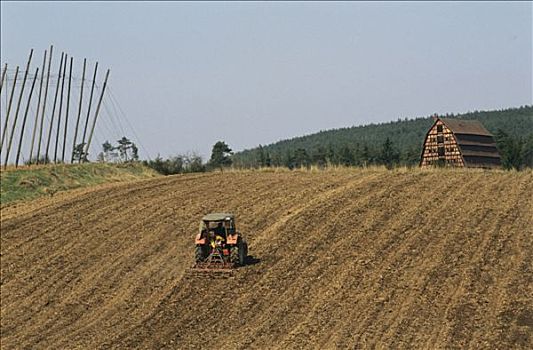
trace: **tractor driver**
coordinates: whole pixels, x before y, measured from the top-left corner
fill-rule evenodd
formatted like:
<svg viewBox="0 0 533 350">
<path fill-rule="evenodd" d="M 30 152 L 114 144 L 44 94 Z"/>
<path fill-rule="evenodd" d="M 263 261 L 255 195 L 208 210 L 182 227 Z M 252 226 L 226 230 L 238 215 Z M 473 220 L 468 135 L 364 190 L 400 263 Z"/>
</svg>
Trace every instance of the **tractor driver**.
<svg viewBox="0 0 533 350">
<path fill-rule="evenodd" d="M 215 234 L 217 235 L 225 238 L 226 236 L 225 227 L 224 227 L 222 222 L 219 222 L 217 225 L 216 229 L 215 227 Z"/>
</svg>

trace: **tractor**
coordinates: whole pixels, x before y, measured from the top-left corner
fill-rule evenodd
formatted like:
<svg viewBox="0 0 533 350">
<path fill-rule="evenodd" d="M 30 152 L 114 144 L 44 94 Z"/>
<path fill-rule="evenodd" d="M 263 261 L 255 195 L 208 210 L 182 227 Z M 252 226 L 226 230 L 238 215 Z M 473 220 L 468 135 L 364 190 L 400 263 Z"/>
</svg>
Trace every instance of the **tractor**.
<svg viewBox="0 0 533 350">
<path fill-rule="evenodd" d="M 203 271 L 231 271 L 236 267 L 245 265 L 246 261 L 248 247 L 246 242 L 241 235 L 235 228 L 235 218 L 233 214 L 223 213 L 212 213 L 204 216 L 200 223 L 199 232 L 195 238 L 195 264 L 193 269 Z"/>
</svg>

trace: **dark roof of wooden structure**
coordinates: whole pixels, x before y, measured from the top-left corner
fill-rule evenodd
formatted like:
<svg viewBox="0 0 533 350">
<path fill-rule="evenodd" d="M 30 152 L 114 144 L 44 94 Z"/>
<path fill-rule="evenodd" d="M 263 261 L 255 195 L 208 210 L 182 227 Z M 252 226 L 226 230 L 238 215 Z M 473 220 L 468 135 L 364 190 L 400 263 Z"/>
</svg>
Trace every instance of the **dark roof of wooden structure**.
<svg viewBox="0 0 533 350">
<path fill-rule="evenodd" d="M 466 140 L 463 138 L 461 138 L 461 135 L 457 136 L 456 134 L 456 139 L 458 144 L 462 145 L 471 146 L 494 146 L 496 145 L 493 139 L 491 137 L 490 139 L 483 142 L 476 141 Z"/>
<path fill-rule="evenodd" d="M 500 158 L 500 156 L 497 150 L 485 151 L 486 150 L 481 151 L 463 150 L 462 148 L 461 152 L 463 156 L 470 156 L 483 157 Z"/>
<path fill-rule="evenodd" d="M 438 118 L 455 134 L 470 134 L 486 136 L 493 136 L 479 121 L 475 120 L 466 120 L 447 118 Z"/>
</svg>

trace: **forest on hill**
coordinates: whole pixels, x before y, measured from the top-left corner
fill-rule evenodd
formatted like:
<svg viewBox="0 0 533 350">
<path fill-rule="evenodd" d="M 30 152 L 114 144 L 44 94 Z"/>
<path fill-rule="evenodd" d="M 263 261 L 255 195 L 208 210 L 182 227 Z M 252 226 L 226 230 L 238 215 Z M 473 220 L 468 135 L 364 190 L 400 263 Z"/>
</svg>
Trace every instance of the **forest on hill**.
<svg viewBox="0 0 533 350">
<path fill-rule="evenodd" d="M 351 127 L 321 131 L 317 133 L 281 141 L 266 146 L 260 145 L 255 148 L 235 153 L 232 157 L 234 166 L 242 168 L 285 166 L 291 168 L 314 165 L 322 166 L 331 165 L 359 166 L 376 164 L 381 165 L 401 165 L 414 166 L 418 165 L 425 135 L 433 122 L 432 116 L 413 119 L 401 119 L 392 122 Z M 464 119 L 474 119 L 480 121 L 495 137 L 505 168 L 516 168 L 533 167 L 533 105 L 500 110 L 467 112 L 463 114 L 447 114 L 442 117 Z"/>
</svg>

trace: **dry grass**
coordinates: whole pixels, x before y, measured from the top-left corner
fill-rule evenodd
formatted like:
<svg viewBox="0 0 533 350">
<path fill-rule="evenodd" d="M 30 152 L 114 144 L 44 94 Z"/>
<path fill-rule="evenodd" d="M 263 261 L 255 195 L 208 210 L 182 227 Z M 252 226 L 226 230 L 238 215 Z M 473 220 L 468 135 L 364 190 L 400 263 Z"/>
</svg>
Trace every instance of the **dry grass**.
<svg viewBox="0 0 533 350">
<path fill-rule="evenodd" d="M 0 173 L 0 203 L 3 204 L 37 198 L 43 196 L 54 196 L 56 193 L 81 188 L 88 187 L 108 182 L 121 182 L 158 176 L 154 171 L 139 164 L 112 164 L 90 163 L 88 164 L 72 164 L 27 166 L 15 168 L 9 167 Z"/>
</svg>

